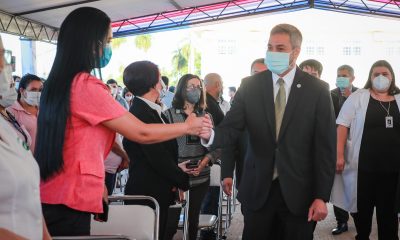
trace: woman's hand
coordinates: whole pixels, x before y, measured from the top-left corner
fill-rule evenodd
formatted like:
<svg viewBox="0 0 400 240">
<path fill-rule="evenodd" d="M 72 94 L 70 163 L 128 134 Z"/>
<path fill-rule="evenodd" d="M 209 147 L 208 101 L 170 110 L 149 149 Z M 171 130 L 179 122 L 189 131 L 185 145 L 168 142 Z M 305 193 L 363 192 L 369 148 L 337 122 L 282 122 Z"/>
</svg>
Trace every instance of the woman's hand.
<svg viewBox="0 0 400 240">
<path fill-rule="evenodd" d="M 195 176 L 198 176 L 201 172 L 207 165 L 210 159 L 206 156 L 200 161 L 200 162 L 197 168 L 193 169 L 192 168 L 191 174 Z"/>
<path fill-rule="evenodd" d="M 0 228 L 0 235 L 2 240 L 27 240 L 27 238 L 25 238 L 10 231 L 6 229 L 2 228 Z"/>
<path fill-rule="evenodd" d="M 119 172 L 125 169 L 128 169 L 129 167 L 130 160 L 128 156 L 127 155 L 123 157 L 121 162 L 119 166 L 117 171 Z"/>
<path fill-rule="evenodd" d="M 181 163 L 178 164 L 178 166 L 182 171 L 186 173 L 189 173 L 193 170 L 191 169 L 186 168 L 186 164 L 190 162 L 190 160 L 186 160 L 188 161 L 185 161 Z"/>
</svg>

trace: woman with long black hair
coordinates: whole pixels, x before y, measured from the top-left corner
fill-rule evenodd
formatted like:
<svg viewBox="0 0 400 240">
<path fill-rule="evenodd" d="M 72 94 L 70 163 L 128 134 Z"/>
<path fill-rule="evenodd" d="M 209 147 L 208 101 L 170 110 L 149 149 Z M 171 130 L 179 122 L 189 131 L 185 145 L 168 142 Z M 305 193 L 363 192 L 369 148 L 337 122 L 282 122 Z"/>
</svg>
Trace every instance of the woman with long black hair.
<svg viewBox="0 0 400 240">
<path fill-rule="evenodd" d="M 41 198 L 44 216 L 52 235 L 90 235 L 90 213 L 103 213 L 102 198 L 107 199 L 107 192 L 104 186 L 104 158 L 110 151 L 116 132 L 133 141 L 141 143 L 153 143 L 165 141 L 186 134 L 198 135 L 202 129 L 211 127 L 210 121 L 205 118 L 197 118 L 192 114 L 185 123 L 168 125 L 160 124 L 144 124 L 118 104 L 110 95 L 106 86 L 102 81 L 90 73 L 96 68 L 101 75 L 100 68 L 105 67 L 111 58 L 111 49 L 110 44 L 112 37 L 111 20 L 105 13 L 95 8 L 83 7 L 72 11 L 63 22 L 59 32 L 56 57 L 48 78 L 45 83 L 40 102 L 41 110 L 38 117 L 38 126 L 35 156 L 39 164 L 42 181 L 41 188 Z"/>
</svg>

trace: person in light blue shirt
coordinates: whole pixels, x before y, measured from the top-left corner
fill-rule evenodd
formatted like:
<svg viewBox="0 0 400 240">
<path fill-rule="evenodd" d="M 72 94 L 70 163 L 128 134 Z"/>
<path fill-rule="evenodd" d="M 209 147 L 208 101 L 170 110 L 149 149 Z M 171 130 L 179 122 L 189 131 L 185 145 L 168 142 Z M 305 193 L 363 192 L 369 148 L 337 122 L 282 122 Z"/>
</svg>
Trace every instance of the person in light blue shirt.
<svg viewBox="0 0 400 240">
<path fill-rule="evenodd" d="M 166 91 L 165 94 L 161 100 L 161 101 L 164 105 L 165 109 L 168 109 L 172 107 L 172 102 L 174 97 L 174 93 L 170 91 Z M 162 80 L 164 83 L 166 87 L 166 89 L 169 89 L 169 81 L 168 77 L 164 76 L 162 76 Z"/>
</svg>

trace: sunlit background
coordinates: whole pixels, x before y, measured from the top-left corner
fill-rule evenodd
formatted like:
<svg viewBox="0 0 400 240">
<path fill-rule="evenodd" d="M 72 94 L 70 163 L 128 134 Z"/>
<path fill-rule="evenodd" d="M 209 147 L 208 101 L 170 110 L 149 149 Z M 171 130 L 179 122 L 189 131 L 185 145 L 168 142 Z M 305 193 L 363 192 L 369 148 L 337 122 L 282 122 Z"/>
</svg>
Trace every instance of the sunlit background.
<svg viewBox="0 0 400 240">
<path fill-rule="evenodd" d="M 322 79 L 330 84 L 331 89 L 335 87 L 336 70 L 339 65 L 350 64 L 355 70 L 356 79 L 354 85 L 358 87 L 364 86 L 371 66 L 377 60 L 384 59 L 390 62 L 394 69 L 396 74 L 400 75 L 400 25 L 399 21 L 382 18 L 369 17 L 310 9 L 294 12 L 244 18 L 181 29 L 116 39 L 113 40 L 113 56 L 109 65 L 102 70 L 103 81 L 113 78 L 122 83 L 122 73 L 125 67 L 132 62 L 139 60 L 150 60 L 158 65 L 163 75 L 169 76 L 173 86 L 179 77 L 188 72 L 200 75 L 202 77 L 211 72 L 217 72 L 222 76 L 225 88 L 232 86 L 239 86 L 241 79 L 249 75 L 251 62 L 257 58 L 264 57 L 270 29 L 275 25 L 281 23 L 289 23 L 298 27 L 303 34 L 302 50 L 297 63 L 312 58 L 322 62 L 324 69 L 322 75 Z M 41 77 L 46 78 L 50 70 L 56 51 L 55 45 L 40 42 L 36 42 L 36 74 Z M 19 37 L 5 34 L 1 34 L 6 48 L 12 50 L 17 59 L 15 75 L 22 75 L 21 60 L 21 45 Z"/>
</svg>

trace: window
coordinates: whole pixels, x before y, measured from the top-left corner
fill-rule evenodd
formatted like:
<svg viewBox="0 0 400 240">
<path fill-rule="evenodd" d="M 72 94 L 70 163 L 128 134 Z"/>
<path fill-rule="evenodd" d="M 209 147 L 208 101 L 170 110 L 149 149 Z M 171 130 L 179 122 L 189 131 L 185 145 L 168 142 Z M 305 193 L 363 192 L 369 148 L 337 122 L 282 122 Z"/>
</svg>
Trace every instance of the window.
<svg viewBox="0 0 400 240">
<path fill-rule="evenodd" d="M 218 40 L 218 45 L 217 50 L 218 54 L 225 55 L 231 55 L 235 53 L 236 51 L 236 41 L 234 40 L 227 40 L 223 39 L 225 40 Z"/>
<path fill-rule="evenodd" d="M 347 47 L 343 47 L 343 55 L 346 56 L 350 56 L 351 54 L 351 47 L 345 46 Z"/>
<path fill-rule="evenodd" d="M 317 47 L 317 55 L 323 56 L 324 54 L 324 47 Z"/>
<path fill-rule="evenodd" d="M 353 47 L 353 55 L 359 56 L 360 54 L 361 56 L 361 47 Z"/>
<path fill-rule="evenodd" d="M 314 55 L 315 54 L 314 51 L 315 48 L 311 46 L 307 46 L 306 49 L 306 54 L 309 55 Z"/>
</svg>

